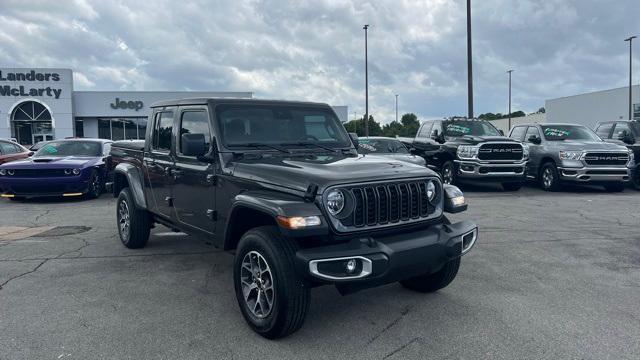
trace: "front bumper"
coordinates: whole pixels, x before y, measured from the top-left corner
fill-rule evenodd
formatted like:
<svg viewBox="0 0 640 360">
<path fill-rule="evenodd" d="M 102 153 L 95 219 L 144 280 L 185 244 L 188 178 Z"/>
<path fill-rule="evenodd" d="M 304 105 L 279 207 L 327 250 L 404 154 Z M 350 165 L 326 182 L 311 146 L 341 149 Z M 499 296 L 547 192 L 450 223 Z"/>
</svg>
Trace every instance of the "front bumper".
<svg viewBox="0 0 640 360">
<path fill-rule="evenodd" d="M 561 181 L 565 181 L 585 183 L 594 182 L 626 182 L 631 180 L 632 174 L 631 169 L 619 166 L 617 167 L 592 167 L 586 166 L 581 168 L 569 167 L 559 167 L 558 169 Z"/>
<path fill-rule="evenodd" d="M 299 270 L 314 281 L 325 284 L 335 284 L 341 292 L 348 293 L 397 281 L 423 274 L 436 272 L 449 261 L 461 256 L 470 250 L 474 245 L 478 235 L 477 225 L 469 220 L 448 225 L 442 224 L 434 225 L 426 229 L 405 233 L 382 236 L 365 236 L 353 239 L 345 243 L 298 250 L 296 256 L 296 262 Z M 318 263 L 343 260 L 355 257 L 364 264 L 361 268 L 363 276 L 359 273 L 354 276 L 332 276 L 318 271 Z"/>
<path fill-rule="evenodd" d="M 28 198 L 39 197 L 64 196 L 80 196 L 87 193 L 89 185 L 89 180 L 84 178 L 84 176 L 80 175 L 78 176 L 60 178 L 56 177 L 40 178 L 9 178 L 5 176 L 0 181 L 0 196 L 5 197 L 24 197 Z"/>
<path fill-rule="evenodd" d="M 488 162 L 469 160 L 455 160 L 457 177 L 461 179 L 493 181 L 525 181 L 525 174 L 526 160 L 517 162 Z"/>
</svg>

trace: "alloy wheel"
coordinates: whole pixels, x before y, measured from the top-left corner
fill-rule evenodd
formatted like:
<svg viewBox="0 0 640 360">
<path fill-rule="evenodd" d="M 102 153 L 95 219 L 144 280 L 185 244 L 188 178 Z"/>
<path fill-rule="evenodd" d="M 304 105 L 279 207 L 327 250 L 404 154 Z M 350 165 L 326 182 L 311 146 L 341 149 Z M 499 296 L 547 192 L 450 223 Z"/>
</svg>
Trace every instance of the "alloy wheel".
<svg viewBox="0 0 640 360">
<path fill-rule="evenodd" d="M 545 168 L 542 175 L 543 185 L 546 188 L 550 188 L 552 185 L 554 178 L 551 168 L 547 167 L 548 168 Z"/>
<path fill-rule="evenodd" d="M 451 184 L 453 175 L 452 172 L 452 168 L 449 166 L 445 166 L 442 170 L 443 183 L 447 184 Z"/>
<path fill-rule="evenodd" d="M 95 175 L 94 175 L 91 180 L 91 190 L 90 190 L 93 195 L 97 197 L 99 195 L 100 187 L 100 181 L 99 176 Z"/>
<path fill-rule="evenodd" d="M 275 296 L 275 292 L 271 270 L 264 257 L 256 251 L 250 251 L 244 256 L 241 267 L 241 272 L 240 276 L 243 296 L 246 306 L 253 315 L 258 318 L 264 318 L 270 314 L 274 304 Z"/>
<path fill-rule="evenodd" d="M 118 210 L 118 220 L 119 228 L 122 238 L 128 240 L 129 236 L 130 228 L 130 221 L 129 208 L 126 201 L 122 200 L 119 205 Z"/>
</svg>

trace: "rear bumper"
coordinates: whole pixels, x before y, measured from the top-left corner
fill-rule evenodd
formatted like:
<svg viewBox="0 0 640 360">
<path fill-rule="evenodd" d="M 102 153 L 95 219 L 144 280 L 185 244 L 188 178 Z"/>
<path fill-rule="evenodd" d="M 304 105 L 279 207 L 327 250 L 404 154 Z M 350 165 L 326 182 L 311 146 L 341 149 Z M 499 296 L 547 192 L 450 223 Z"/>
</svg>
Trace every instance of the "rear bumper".
<svg viewBox="0 0 640 360">
<path fill-rule="evenodd" d="M 558 169 L 561 181 L 566 181 L 583 183 L 596 182 L 626 182 L 631 180 L 632 172 L 628 167 L 584 167 L 580 168 L 564 167 L 559 167 Z"/>
<path fill-rule="evenodd" d="M 497 163 L 473 161 L 456 160 L 456 174 L 459 179 L 465 179 L 477 181 L 481 181 L 500 182 L 504 181 L 525 182 L 525 173 L 526 161 L 515 162 L 511 163 Z"/>
<path fill-rule="evenodd" d="M 89 185 L 89 181 L 82 176 L 77 176 L 72 178 L 67 177 L 63 178 L 15 178 L 7 179 L 6 177 L 0 180 L 0 194 L 4 197 L 10 197 L 10 196 L 31 198 L 36 197 L 67 196 L 80 196 L 87 193 Z"/>
<path fill-rule="evenodd" d="M 459 257 L 471 250 L 477 238 L 477 225 L 470 221 L 464 221 L 449 225 L 440 224 L 432 226 L 426 229 L 402 234 L 397 234 L 380 237 L 369 237 L 357 238 L 345 243 L 299 250 L 296 254 L 296 260 L 298 269 L 314 281 L 326 284 L 334 284 L 343 292 L 351 292 L 381 285 L 405 279 L 418 275 L 436 272 L 449 261 Z M 362 262 L 362 274 L 358 273 L 353 276 L 334 276 L 318 271 L 318 263 L 355 258 Z"/>
</svg>

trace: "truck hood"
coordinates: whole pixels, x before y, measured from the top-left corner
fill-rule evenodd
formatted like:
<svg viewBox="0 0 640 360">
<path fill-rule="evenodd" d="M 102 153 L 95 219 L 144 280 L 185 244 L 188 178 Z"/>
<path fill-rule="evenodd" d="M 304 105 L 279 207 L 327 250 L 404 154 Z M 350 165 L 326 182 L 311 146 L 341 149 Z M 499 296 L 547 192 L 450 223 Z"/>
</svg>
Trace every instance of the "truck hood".
<svg viewBox="0 0 640 360">
<path fill-rule="evenodd" d="M 3 168 L 20 169 L 31 169 L 35 168 L 46 169 L 75 168 L 83 168 L 88 166 L 92 166 L 102 161 L 102 157 L 78 157 L 70 156 L 68 157 L 32 157 L 27 159 L 15 161 L 2 165 Z"/>
<path fill-rule="evenodd" d="M 487 142 L 519 142 L 515 140 L 508 137 L 502 136 L 481 136 L 466 135 L 458 137 L 447 137 L 447 143 L 465 145 L 474 145 Z"/>
<path fill-rule="evenodd" d="M 565 140 L 561 141 L 550 141 L 546 143 L 550 145 L 548 146 L 559 150 L 576 151 L 580 151 L 584 150 L 591 151 L 595 150 L 598 151 L 617 151 L 626 152 L 627 148 L 621 145 L 616 144 L 608 142 L 581 141 L 571 140 Z"/>
<path fill-rule="evenodd" d="M 311 154 L 307 156 L 280 156 L 236 160 L 233 163 L 234 176 L 285 187 L 305 192 L 310 184 L 316 184 L 318 188 L 318 193 L 322 193 L 326 188 L 333 185 L 384 180 L 394 180 L 406 178 L 436 176 L 436 173 L 424 166 L 377 155 L 360 155 L 356 156 L 340 155 L 315 155 Z"/>
</svg>

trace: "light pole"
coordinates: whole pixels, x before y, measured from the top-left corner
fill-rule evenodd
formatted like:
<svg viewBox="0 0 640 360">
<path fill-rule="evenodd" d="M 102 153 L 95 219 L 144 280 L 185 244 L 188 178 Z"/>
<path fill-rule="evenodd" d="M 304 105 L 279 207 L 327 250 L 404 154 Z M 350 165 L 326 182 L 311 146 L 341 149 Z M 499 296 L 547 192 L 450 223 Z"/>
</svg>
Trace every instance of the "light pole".
<svg viewBox="0 0 640 360">
<path fill-rule="evenodd" d="M 473 87 L 472 64 L 472 45 L 471 22 L 471 0 L 467 0 L 467 56 L 468 78 L 468 118 L 474 118 L 473 101 Z"/>
<path fill-rule="evenodd" d="M 400 95 L 396 94 L 395 97 L 395 121 L 398 122 L 398 96 Z"/>
<path fill-rule="evenodd" d="M 633 120 L 632 97 L 632 43 L 633 39 L 637 38 L 637 36 L 632 36 L 624 40 L 629 42 L 629 111 L 629 120 Z"/>
<path fill-rule="evenodd" d="M 511 86 L 512 72 L 515 70 L 508 70 L 507 72 L 509 75 L 509 92 L 508 111 L 508 128 L 510 131 L 511 127 Z"/>
<path fill-rule="evenodd" d="M 369 25 L 365 24 L 363 27 L 365 34 L 365 116 L 364 120 L 365 124 L 365 137 L 369 137 L 369 127 L 368 120 L 369 116 L 368 109 L 368 31 Z"/>
</svg>

